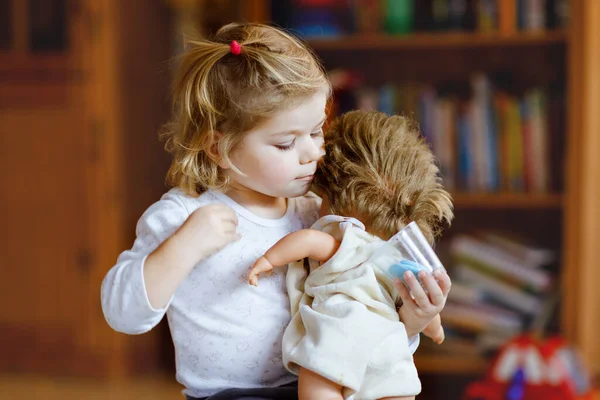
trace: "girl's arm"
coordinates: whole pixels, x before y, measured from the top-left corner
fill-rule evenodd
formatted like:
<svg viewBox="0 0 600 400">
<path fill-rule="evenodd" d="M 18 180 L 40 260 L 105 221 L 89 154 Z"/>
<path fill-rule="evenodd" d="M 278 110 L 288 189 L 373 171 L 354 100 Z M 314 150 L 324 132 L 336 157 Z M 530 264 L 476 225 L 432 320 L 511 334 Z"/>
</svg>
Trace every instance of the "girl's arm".
<svg viewBox="0 0 600 400">
<path fill-rule="evenodd" d="M 303 229 L 287 235 L 270 248 L 265 254 L 257 260 L 250 271 L 248 279 L 250 284 L 257 286 L 257 279 L 259 274 L 271 271 L 274 268 L 284 266 L 291 262 L 307 258 L 322 262 L 329 260 L 336 252 L 340 244 L 332 235 L 313 229 Z"/>
<path fill-rule="evenodd" d="M 153 284 L 146 286 L 145 275 L 147 260 L 151 254 L 178 230 L 186 220 L 189 214 L 181 200 L 171 193 L 167 193 L 163 198 L 148 208 L 138 221 L 136 229 L 136 238 L 132 248 L 121 253 L 116 263 L 107 273 L 102 283 L 101 292 L 101 302 L 104 315 L 107 322 L 114 330 L 129 334 L 139 334 L 151 330 L 163 317 L 169 301 L 161 306 L 154 307 L 149 300 L 148 289 L 152 292 Z"/>
<path fill-rule="evenodd" d="M 136 232 L 136 239 L 132 248 L 122 253 L 113 267 L 108 272 L 103 281 L 101 291 L 101 302 L 104 315 L 109 325 L 116 331 L 131 334 L 139 334 L 151 330 L 163 317 L 176 289 L 187 276 L 193 267 L 215 249 L 215 236 L 211 234 L 195 239 L 189 234 L 195 232 L 201 235 L 202 230 L 190 229 L 188 222 L 193 219 L 178 195 L 168 192 L 161 200 L 149 207 L 138 221 Z M 197 209 L 198 213 L 209 211 L 217 206 L 210 205 Z M 210 221 L 204 221 L 204 227 L 212 232 Z"/>
<path fill-rule="evenodd" d="M 234 211 L 230 208 L 222 204 L 212 204 L 196 209 L 177 231 L 148 256 L 144 268 L 144 279 L 150 304 L 156 308 L 162 308 L 166 306 L 179 286 L 188 275 L 196 264 L 212 255 L 231 242 L 239 238 L 236 231 L 238 221 Z"/>
</svg>

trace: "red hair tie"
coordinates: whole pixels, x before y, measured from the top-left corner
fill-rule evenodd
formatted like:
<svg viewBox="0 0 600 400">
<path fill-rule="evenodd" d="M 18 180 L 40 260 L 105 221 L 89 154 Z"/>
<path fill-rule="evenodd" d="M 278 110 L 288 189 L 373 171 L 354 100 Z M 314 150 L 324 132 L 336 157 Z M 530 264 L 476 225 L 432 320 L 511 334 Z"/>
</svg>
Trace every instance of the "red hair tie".
<svg viewBox="0 0 600 400">
<path fill-rule="evenodd" d="M 232 54 L 236 55 L 240 55 L 241 53 L 241 45 L 235 40 L 233 40 L 230 45 L 230 50 Z"/>
</svg>

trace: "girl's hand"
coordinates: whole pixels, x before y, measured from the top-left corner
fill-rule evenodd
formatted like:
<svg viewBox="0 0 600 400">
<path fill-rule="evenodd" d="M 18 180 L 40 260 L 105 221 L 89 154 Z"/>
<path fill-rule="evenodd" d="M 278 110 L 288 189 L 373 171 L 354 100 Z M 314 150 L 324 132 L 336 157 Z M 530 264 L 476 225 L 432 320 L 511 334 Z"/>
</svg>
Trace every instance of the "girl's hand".
<svg viewBox="0 0 600 400">
<path fill-rule="evenodd" d="M 178 242 L 178 248 L 187 255 L 192 266 L 216 253 L 230 243 L 239 240 L 240 236 L 237 233 L 238 220 L 234 211 L 229 207 L 222 204 L 213 204 L 206 206 L 200 207 L 190 215 L 186 221 L 177 232 L 173 235 L 173 239 Z"/>
<path fill-rule="evenodd" d="M 248 276 L 248 280 L 250 284 L 254 286 L 258 286 L 258 280 L 257 282 L 258 277 L 261 273 L 265 273 L 269 274 L 274 267 L 265 256 L 261 256 L 254 264 L 251 269 Z"/>
<path fill-rule="evenodd" d="M 397 278 L 394 281 L 395 286 L 399 293 L 403 301 L 403 305 L 400 307 L 399 314 L 401 320 L 404 324 L 409 337 L 413 336 L 418 333 L 422 332 L 428 325 L 441 311 L 444 307 L 451 287 L 451 281 L 447 273 L 442 269 L 437 269 L 433 275 L 424 270 L 419 272 L 418 276 L 428 293 L 423 288 L 413 273 L 407 270 L 403 276 L 408 288 Z"/>
</svg>

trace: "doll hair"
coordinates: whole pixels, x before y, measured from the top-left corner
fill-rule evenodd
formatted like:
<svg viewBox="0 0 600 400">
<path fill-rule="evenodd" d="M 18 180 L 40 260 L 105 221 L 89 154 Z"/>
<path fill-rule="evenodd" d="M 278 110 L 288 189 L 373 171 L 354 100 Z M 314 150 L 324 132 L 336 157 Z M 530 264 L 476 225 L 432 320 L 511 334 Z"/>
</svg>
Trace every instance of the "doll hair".
<svg viewBox="0 0 600 400">
<path fill-rule="evenodd" d="M 380 112 L 364 111 L 352 111 L 335 119 L 325 132 L 326 155 L 320 162 L 313 183 L 316 192 L 327 197 L 331 214 L 354 216 L 363 222 L 370 231 L 386 239 L 390 237 L 411 221 L 415 221 L 431 243 L 440 232 L 443 223 L 449 224 L 454 216 L 451 196 L 443 187 L 434 155 L 420 134 L 416 123 L 404 116 L 388 116 Z"/>
</svg>

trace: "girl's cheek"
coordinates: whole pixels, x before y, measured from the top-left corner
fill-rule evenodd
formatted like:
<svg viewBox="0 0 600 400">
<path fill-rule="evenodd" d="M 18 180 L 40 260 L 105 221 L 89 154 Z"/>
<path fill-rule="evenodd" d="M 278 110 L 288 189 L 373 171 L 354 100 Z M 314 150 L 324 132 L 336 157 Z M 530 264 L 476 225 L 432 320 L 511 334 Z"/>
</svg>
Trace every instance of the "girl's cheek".
<svg viewBox="0 0 600 400">
<path fill-rule="evenodd" d="M 282 163 L 282 164 L 274 166 L 272 172 L 274 176 L 273 177 L 279 181 L 285 181 L 294 179 L 298 176 L 294 175 L 294 171 L 288 166 L 287 165 Z"/>
<path fill-rule="evenodd" d="M 287 175 L 289 171 L 289 167 L 285 164 L 284 160 L 277 158 L 272 158 L 268 159 L 263 159 L 261 163 L 261 167 L 262 175 L 269 178 L 274 179 L 281 178 Z"/>
</svg>

